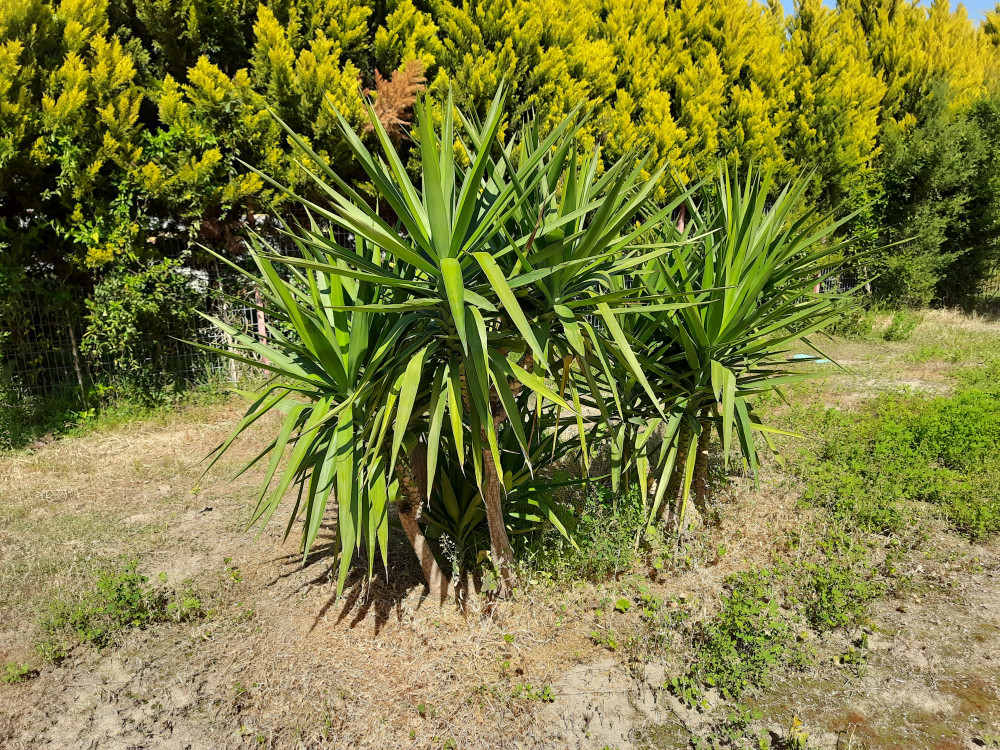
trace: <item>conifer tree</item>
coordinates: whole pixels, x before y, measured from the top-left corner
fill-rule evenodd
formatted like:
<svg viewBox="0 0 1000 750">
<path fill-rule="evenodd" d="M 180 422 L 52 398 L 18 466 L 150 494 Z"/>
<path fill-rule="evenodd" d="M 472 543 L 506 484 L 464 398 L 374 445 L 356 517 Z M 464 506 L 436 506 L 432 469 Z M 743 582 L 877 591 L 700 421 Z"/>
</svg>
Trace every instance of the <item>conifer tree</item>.
<svg viewBox="0 0 1000 750">
<path fill-rule="evenodd" d="M 994 47 L 993 54 L 996 55 L 997 49 L 1000 48 L 1000 3 L 997 3 L 994 10 L 986 13 L 984 22 L 982 26 L 982 31 L 988 42 Z"/>
<path fill-rule="evenodd" d="M 647 155 L 650 173 L 665 163 L 683 181 L 710 174 L 723 162 L 754 162 L 781 177 L 816 169 L 812 198 L 831 207 L 846 199 L 855 207 L 881 195 L 895 163 L 882 153 L 887 143 L 908 139 L 925 123 L 931 98 L 947 92 L 947 116 L 961 119 L 1000 87 L 1000 6 L 979 26 L 946 0 L 919 7 L 905 0 L 840 0 L 835 8 L 803 0 L 786 20 L 777 4 L 750 0 L 537 0 L 386 0 L 81 0 L 24 0 L 0 5 L 0 197 L 8 259 L 29 246 L 12 265 L 26 268 L 24 258 L 55 257 L 54 265 L 86 277 L 119 258 L 156 256 L 160 249 L 145 235 L 183 227 L 190 238 L 226 246 L 258 213 L 281 213 L 281 200 L 243 165 L 246 161 L 287 183 L 306 187 L 294 171 L 292 147 L 272 121 L 269 106 L 352 183 L 362 175 L 337 128 L 329 99 L 355 129 L 364 131 L 364 91 L 420 60 L 431 98 L 442 103 L 450 91 L 464 111 L 483 113 L 502 80 L 510 86 L 503 129 L 533 118 L 544 134 L 576 107 L 588 117 L 577 138 L 582 149 L 600 146 L 604 164 L 636 149 Z M 655 196 L 660 199 L 675 189 L 667 176 Z"/>
<path fill-rule="evenodd" d="M 873 176 L 874 161 L 878 152 L 879 108 L 886 91 L 885 84 L 873 69 L 860 25 L 849 7 L 833 12 L 819 0 L 800 0 L 789 24 L 788 53 L 791 57 L 793 101 L 790 134 L 792 159 L 803 167 L 816 169 L 817 177 L 813 184 L 818 198 L 831 207 L 851 198 L 856 203 L 866 199 Z"/>
<path fill-rule="evenodd" d="M 122 187 L 124 173 L 141 152 L 139 110 L 143 95 L 137 81 L 135 64 L 118 37 L 110 33 L 106 0 L 64 0 L 56 7 L 35 0 L 22 5 L 7 4 L 0 8 L 0 63 L 8 72 L 0 89 L 5 99 L 0 104 L 0 116 L 5 122 L 3 167 L 0 182 L 5 217 L 11 220 L 0 238 L 15 250 L 36 237 L 39 244 L 22 250 L 30 254 L 42 246 L 56 268 L 98 266 L 128 252 L 141 230 L 136 218 L 136 196 Z M 17 231 L 27 222 L 30 232 Z"/>
</svg>

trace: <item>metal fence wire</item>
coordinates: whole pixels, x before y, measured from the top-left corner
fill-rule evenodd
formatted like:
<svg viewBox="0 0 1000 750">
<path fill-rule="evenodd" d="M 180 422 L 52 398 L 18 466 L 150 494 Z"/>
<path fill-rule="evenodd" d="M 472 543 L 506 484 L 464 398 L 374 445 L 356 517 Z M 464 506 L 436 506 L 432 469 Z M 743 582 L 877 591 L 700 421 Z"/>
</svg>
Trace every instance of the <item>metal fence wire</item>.
<svg viewBox="0 0 1000 750">
<path fill-rule="evenodd" d="M 17 313 L 0 328 L 0 408 L 24 408 L 56 393 L 86 404 L 105 393 L 129 388 L 150 391 L 179 390 L 210 382 L 236 382 L 247 368 L 226 357 L 199 348 L 196 343 L 226 350 L 232 343 L 223 331 L 209 324 L 193 327 L 174 323 L 181 317 L 157 321 L 156 335 L 139 334 L 129 339 L 127 362 L 113 355 L 95 356 L 87 347 L 88 311 L 82 301 L 40 291 L 22 295 L 17 301 Z M 204 269 L 180 268 L 198 294 L 200 311 L 213 315 L 236 329 L 264 334 L 266 321 L 254 305 L 257 299 L 251 283 L 234 272 L 212 276 Z M 272 248 L 286 255 L 299 254 L 294 243 L 289 237 L 276 233 L 267 237 Z M 333 237 L 342 246 L 353 248 L 353 236 L 334 228 Z M 242 265 L 253 265 L 249 258 L 242 258 Z"/>
<path fill-rule="evenodd" d="M 85 402 L 109 389 L 131 387 L 159 390 L 166 388 L 180 389 L 213 380 L 235 380 L 239 375 L 232 360 L 200 349 L 190 341 L 225 349 L 229 342 L 222 331 L 210 325 L 184 328 L 165 322 L 155 336 L 139 335 L 130 339 L 128 366 L 115 356 L 95 356 L 87 351 L 85 336 L 88 323 L 84 312 L 77 309 L 51 306 L 36 295 L 21 298 L 21 325 L 5 332 L 0 342 L 0 403 L 6 406 L 18 406 L 58 392 L 71 396 L 78 395 Z M 205 293 L 203 309 L 235 327 L 256 330 L 258 311 L 247 304 L 235 305 L 220 295 Z"/>
</svg>

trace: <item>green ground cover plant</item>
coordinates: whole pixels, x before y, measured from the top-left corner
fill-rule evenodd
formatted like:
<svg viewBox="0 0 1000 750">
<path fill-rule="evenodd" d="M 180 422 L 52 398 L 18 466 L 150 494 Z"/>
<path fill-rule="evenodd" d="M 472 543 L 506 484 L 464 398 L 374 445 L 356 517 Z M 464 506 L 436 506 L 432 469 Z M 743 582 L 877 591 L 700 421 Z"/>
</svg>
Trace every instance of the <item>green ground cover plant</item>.
<svg viewBox="0 0 1000 750">
<path fill-rule="evenodd" d="M 4 665 L 3 672 L 0 676 L 0 681 L 6 684 L 15 684 L 30 678 L 38 672 L 31 665 L 26 663 L 9 662 Z"/>
<path fill-rule="evenodd" d="M 797 413 L 824 437 L 817 446 L 804 450 L 796 469 L 806 481 L 805 499 L 851 519 L 860 529 L 881 533 L 900 532 L 911 520 L 915 502 L 929 502 L 952 526 L 976 541 L 1000 533 L 1000 505 L 996 493 L 1000 471 L 1000 409 L 995 394 L 973 387 L 952 396 L 884 395 L 853 411 L 823 410 Z M 965 382 L 982 384 L 982 374 L 964 375 Z"/>
<path fill-rule="evenodd" d="M 872 548 L 855 539 L 851 532 L 841 527 L 830 531 L 817 543 L 822 555 L 801 562 L 791 567 L 790 574 L 792 581 L 789 604 L 799 608 L 807 624 L 819 633 L 864 624 L 867 620 L 869 605 L 887 591 L 887 581 L 895 572 L 891 560 L 883 564 L 881 572 L 872 560 Z"/>
<path fill-rule="evenodd" d="M 904 308 L 894 312 L 888 326 L 880 332 L 882 340 L 892 342 L 905 341 L 909 339 L 916 327 L 920 324 L 922 317 L 918 312 Z"/>
<path fill-rule="evenodd" d="M 548 527 L 517 541 L 516 550 L 528 577 L 550 580 L 581 580 L 601 581 L 631 573 L 647 554 L 639 545 L 646 526 L 646 510 L 641 495 L 636 490 L 616 492 L 595 482 L 573 498 L 560 500 L 570 513 L 566 521 L 569 538 Z"/>
<path fill-rule="evenodd" d="M 995 395 L 1000 393 L 1000 356 L 980 349 L 979 354 L 982 360 L 980 365 L 971 367 L 964 367 L 955 372 L 954 377 L 963 389 L 974 390 Z"/>
<path fill-rule="evenodd" d="M 723 721 L 705 738 L 692 737 L 695 747 L 742 747 L 742 742 L 757 742 L 760 734 L 749 729 L 747 703 L 777 675 L 816 665 L 817 656 L 813 645 L 815 635 L 835 631 L 854 634 L 848 653 L 834 658 L 834 664 L 862 665 L 864 661 L 871 604 L 900 584 L 896 564 L 900 551 L 899 545 L 871 545 L 849 519 L 843 520 L 833 517 L 824 518 L 821 527 L 809 527 L 803 532 L 814 541 L 809 552 L 790 560 L 779 557 L 772 567 L 754 567 L 726 578 L 718 612 L 703 620 L 672 618 L 672 630 L 687 634 L 691 648 L 685 669 L 667 680 L 664 687 L 687 704 L 702 710 L 710 710 L 707 693 L 711 691 L 745 721 L 730 725 Z M 603 642 L 617 640 L 614 632 L 602 633 Z"/>
<path fill-rule="evenodd" d="M 150 584 L 150 579 L 137 571 L 137 563 L 131 560 L 119 569 L 102 572 L 95 581 L 94 589 L 75 600 L 59 600 L 50 604 L 48 612 L 42 622 L 42 630 L 54 639 L 67 634 L 80 643 L 100 648 L 110 646 L 120 634 L 132 629 L 143 629 L 157 622 L 183 622 L 206 616 L 201 600 L 191 588 L 175 592 Z"/>
<path fill-rule="evenodd" d="M 713 688 L 726 700 L 739 700 L 746 691 L 763 683 L 773 670 L 788 659 L 794 639 L 791 626 L 779 611 L 779 593 L 775 585 L 775 573 L 767 570 L 753 570 L 730 577 L 726 582 L 727 593 L 723 595 L 721 609 L 715 617 L 697 624 L 694 636 L 695 654 L 688 672 L 666 682 L 668 689 L 689 704 L 697 705 L 703 702 L 703 690 Z"/>
</svg>

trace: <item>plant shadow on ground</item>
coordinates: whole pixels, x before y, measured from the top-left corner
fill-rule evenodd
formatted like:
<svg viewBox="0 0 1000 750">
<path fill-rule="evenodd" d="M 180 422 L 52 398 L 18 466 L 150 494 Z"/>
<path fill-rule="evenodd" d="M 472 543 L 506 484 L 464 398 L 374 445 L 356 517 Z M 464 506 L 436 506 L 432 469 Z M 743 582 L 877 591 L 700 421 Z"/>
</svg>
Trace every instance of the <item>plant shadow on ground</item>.
<svg viewBox="0 0 1000 750">
<path fill-rule="evenodd" d="M 355 551 L 342 596 L 332 592 L 316 613 L 309 631 L 314 631 L 332 609 L 337 609 L 336 625 L 346 624 L 352 629 L 371 620 L 374 635 L 379 635 L 390 620 L 402 623 L 405 602 L 410 611 L 418 612 L 425 606 L 438 606 L 427 586 L 420 569 L 411 556 L 412 549 L 401 530 L 390 527 L 388 553 L 393 562 L 393 577 L 386 576 L 381 558 L 376 555 L 370 579 L 365 547 Z M 267 585 L 272 586 L 283 579 L 296 579 L 295 588 L 285 595 L 286 600 L 301 595 L 316 587 L 333 587 L 339 548 L 333 538 L 335 525 L 325 522 L 320 528 L 328 534 L 328 540 L 315 543 L 305 560 L 300 553 L 280 554 L 267 562 L 282 568 Z M 458 575 L 457 595 L 464 598 L 477 594 L 480 581 L 473 575 Z M 454 604 L 455 599 L 443 601 L 446 606 Z M 304 579 L 301 574 L 307 568 L 310 572 Z"/>
</svg>

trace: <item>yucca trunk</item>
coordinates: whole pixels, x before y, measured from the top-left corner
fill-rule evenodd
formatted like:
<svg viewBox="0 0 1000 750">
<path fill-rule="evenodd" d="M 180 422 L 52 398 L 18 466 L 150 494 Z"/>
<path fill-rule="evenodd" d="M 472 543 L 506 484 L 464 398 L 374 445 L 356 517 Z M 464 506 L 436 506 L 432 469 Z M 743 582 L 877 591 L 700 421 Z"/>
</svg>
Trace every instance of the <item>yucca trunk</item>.
<svg viewBox="0 0 1000 750">
<path fill-rule="evenodd" d="M 691 437 L 691 429 L 686 419 L 682 420 L 678 432 L 678 449 L 673 469 L 670 476 L 665 494 L 658 508 L 661 520 L 664 524 L 668 524 L 670 513 L 674 511 L 678 527 L 681 521 L 681 510 L 677 504 L 683 486 L 684 469 L 688 456 Z"/>
<path fill-rule="evenodd" d="M 431 596 L 436 597 L 442 602 L 454 596 L 454 588 L 439 566 L 429 542 L 420 527 L 419 520 L 425 504 L 426 468 L 426 448 L 422 445 L 417 445 L 410 454 L 408 467 L 404 461 L 397 462 L 396 469 L 403 497 L 399 507 L 400 523 L 416 555 Z"/>
<path fill-rule="evenodd" d="M 692 491 L 696 508 L 707 522 L 709 513 L 710 489 L 708 476 L 709 450 L 711 438 L 711 422 L 701 422 L 701 430 L 697 445 L 697 452 L 695 461 L 692 485 Z"/>
<path fill-rule="evenodd" d="M 491 450 L 487 448 L 482 451 L 483 469 L 483 479 L 480 491 L 485 509 L 490 539 L 491 555 L 498 577 L 497 595 L 501 598 L 509 596 L 513 589 L 515 581 L 512 566 L 514 555 L 507 533 L 502 508 L 502 490 L 497 467 Z M 490 393 L 491 412 L 495 427 L 506 419 L 506 414 L 494 389 Z M 467 382 L 464 365 L 460 365 L 460 377 L 461 397 L 466 411 L 471 410 Z M 483 429 L 481 437 L 484 444 L 488 442 L 487 432 Z M 516 394 L 517 388 L 511 390 Z"/>
<path fill-rule="evenodd" d="M 501 484 L 497 474 L 497 468 L 491 451 L 486 449 L 483 453 L 483 482 L 482 495 L 485 507 L 490 538 L 491 554 L 498 576 L 498 597 L 505 598 L 511 594 L 515 583 L 513 568 L 513 550 L 508 537 L 502 510 Z"/>
<path fill-rule="evenodd" d="M 483 479 L 482 496 L 486 511 L 493 562 L 498 575 L 498 597 L 505 598 L 512 593 L 515 583 L 513 567 L 514 555 L 507 533 L 502 508 L 502 494 L 503 490 L 496 464 L 491 450 L 487 449 L 483 451 Z M 490 408 L 495 429 L 499 427 L 508 417 L 498 396 L 493 388 L 490 395 Z M 529 372 L 534 370 L 534 357 L 529 351 L 520 361 L 519 365 Z M 511 393 L 516 397 L 523 387 L 518 381 L 510 381 Z M 482 440 L 486 443 L 487 437 L 484 431 Z"/>
</svg>

